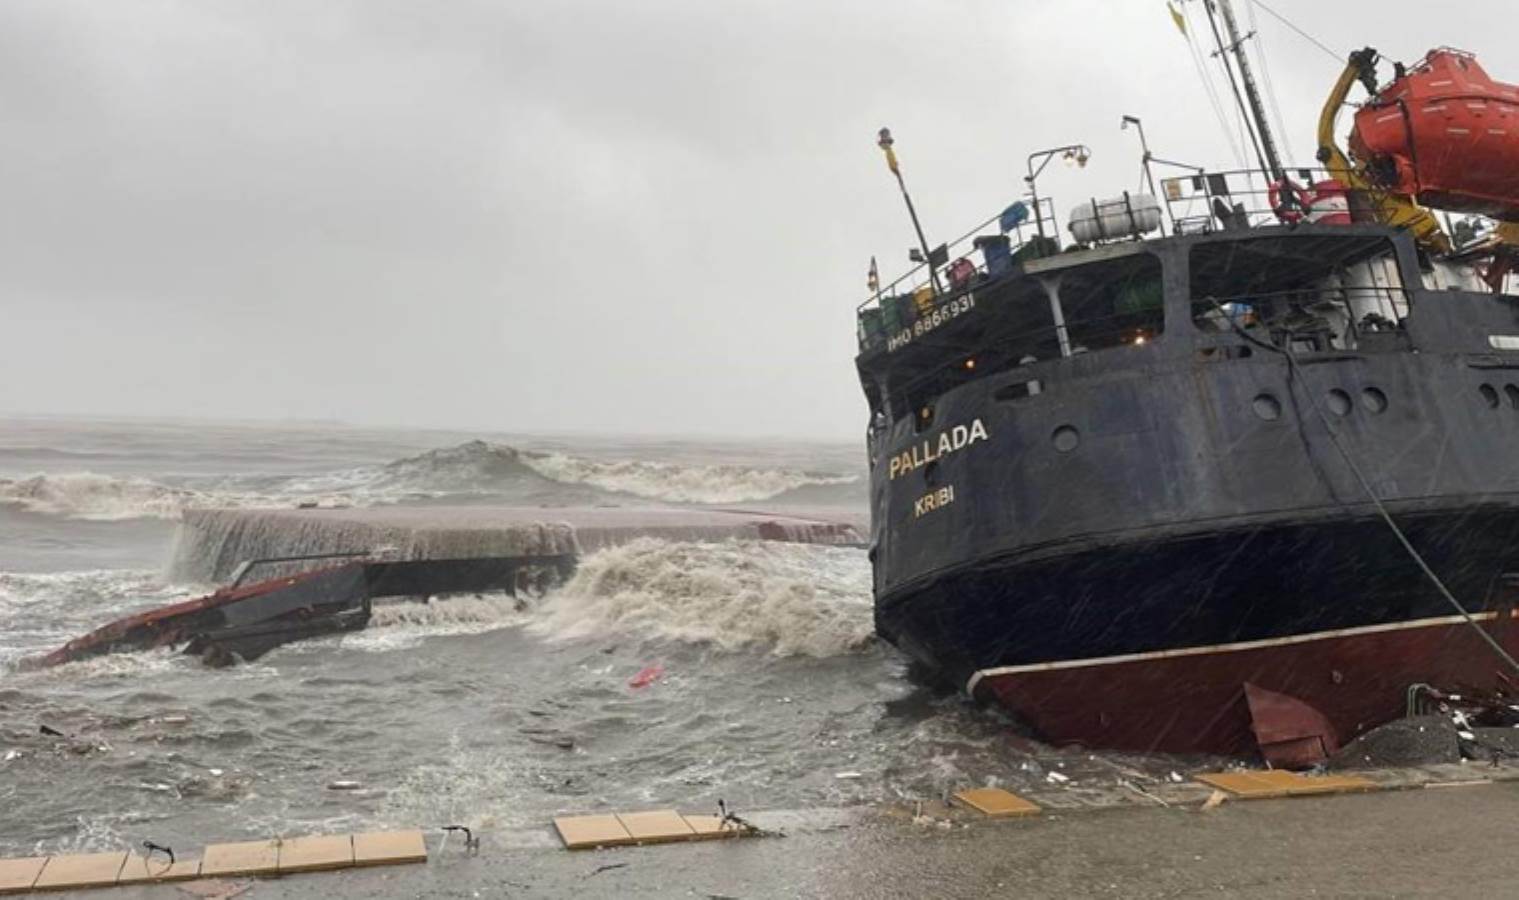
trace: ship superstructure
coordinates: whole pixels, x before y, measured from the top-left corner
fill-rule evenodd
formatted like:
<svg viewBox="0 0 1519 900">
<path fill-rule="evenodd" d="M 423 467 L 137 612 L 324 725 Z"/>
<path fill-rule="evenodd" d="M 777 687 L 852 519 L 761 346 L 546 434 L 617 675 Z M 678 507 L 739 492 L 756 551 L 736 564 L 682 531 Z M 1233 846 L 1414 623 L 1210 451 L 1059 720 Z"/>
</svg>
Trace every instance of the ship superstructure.
<svg viewBox="0 0 1519 900">
<path fill-rule="evenodd" d="M 1519 576 L 1519 302 L 1503 226 L 1441 246 L 1410 222 L 1424 211 L 1390 179 L 1412 177 L 1395 164 L 1373 163 L 1365 151 L 1326 158 L 1327 168 L 1194 173 L 1162 181 L 1163 200 L 1137 194 L 1078 206 L 1071 225 L 1079 243 L 1064 248 L 1047 199 L 927 255 L 923 266 L 861 307 L 859 373 L 871 410 L 872 544 L 877 631 L 949 682 L 1007 706 L 1047 739 L 1123 748 L 1241 752 L 1257 744 L 1282 759 L 1310 761 L 1402 711 L 1410 685 L 1421 682 L 1488 691 L 1512 688 L 1519 630 L 1509 582 Z M 1519 172 L 1510 194 L 1484 169 L 1481 212 L 1501 218 L 1519 210 Z M 1445 71 L 1435 55 L 1366 104 L 1385 103 L 1423 73 Z M 1366 70 L 1366 50 L 1348 65 L 1347 87 Z M 1460 190 L 1444 166 L 1440 191 Z"/>
</svg>

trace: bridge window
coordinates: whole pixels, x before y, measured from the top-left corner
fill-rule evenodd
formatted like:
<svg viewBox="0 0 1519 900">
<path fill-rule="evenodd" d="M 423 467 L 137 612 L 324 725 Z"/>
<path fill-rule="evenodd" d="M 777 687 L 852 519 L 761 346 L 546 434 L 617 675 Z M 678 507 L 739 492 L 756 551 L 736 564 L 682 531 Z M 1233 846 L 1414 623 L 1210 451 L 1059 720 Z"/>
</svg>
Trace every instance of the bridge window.
<svg viewBox="0 0 1519 900">
<path fill-rule="evenodd" d="M 1307 351 L 1354 347 L 1370 333 L 1397 331 L 1408 312 L 1408 294 L 1403 285 L 1393 243 L 1382 236 L 1286 235 L 1206 242 L 1193 247 L 1190 254 L 1192 323 L 1203 334 L 1231 335 L 1238 328 L 1247 328 L 1283 347 L 1289 339 L 1295 348 Z"/>
<path fill-rule="evenodd" d="M 1146 252 L 1068 269 L 1044 280 L 1052 301 L 1057 302 L 1064 320 L 1062 328 L 1057 325 L 1063 355 L 1073 355 L 1110 348 L 1140 346 L 1157 339 L 1165 329 L 1163 269 L 1159 259 Z"/>
</svg>

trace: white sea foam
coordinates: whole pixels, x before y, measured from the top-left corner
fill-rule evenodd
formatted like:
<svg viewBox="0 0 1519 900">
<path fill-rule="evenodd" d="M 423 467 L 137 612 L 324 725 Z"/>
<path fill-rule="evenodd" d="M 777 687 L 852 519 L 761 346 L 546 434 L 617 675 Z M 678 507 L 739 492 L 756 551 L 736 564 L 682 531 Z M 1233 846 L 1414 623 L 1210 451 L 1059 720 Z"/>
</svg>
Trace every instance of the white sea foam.
<svg viewBox="0 0 1519 900">
<path fill-rule="evenodd" d="M 490 495 L 536 503 L 551 499 L 573 502 L 595 501 L 601 492 L 672 502 L 718 504 L 765 500 L 802 487 L 853 484 L 857 476 L 735 465 L 692 465 L 650 461 L 600 461 L 562 454 L 533 452 L 477 440 L 401 458 L 386 464 L 295 476 L 231 476 L 180 487 L 140 477 L 107 475 L 89 472 L 42 473 L 18 480 L 0 479 L 0 504 L 16 505 L 31 512 L 87 520 L 115 521 L 139 518 L 175 519 L 186 508 L 286 508 L 298 505 L 367 506 L 459 494 Z"/>
<path fill-rule="evenodd" d="M 83 611 L 94 615 L 140 605 L 145 602 L 175 597 L 183 589 L 165 585 L 161 573 L 150 570 L 89 570 L 83 571 L 48 573 L 24 573 L 0 572 L 0 614 L 25 611 L 29 614 L 56 618 Z"/>
<path fill-rule="evenodd" d="M 553 480 L 570 484 L 586 484 L 605 490 L 665 501 L 713 504 L 748 502 L 769 499 L 800 487 L 849 484 L 857 480 L 856 476 L 820 474 L 782 468 L 762 468 L 733 465 L 690 465 L 643 461 L 599 461 L 561 454 L 523 453 L 520 459 L 533 470 Z"/>
<path fill-rule="evenodd" d="M 633 633 L 653 637 L 714 644 L 722 648 L 767 647 L 778 655 L 834 656 L 868 644 L 873 633 L 869 566 L 864 553 L 850 549 L 760 541 L 689 543 L 644 538 L 586 556 L 570 582 L 544 600 L 543 611 L 528 628 L 551 639 L 569 640 L 611 633 Z"/>
<path fill-rule="evenodd" d="M 194 491 L 169 487 L 143 478 L 122 478 L 86 472 L 54 475 L 42 474 L 15 481 L 0 480 L 0 503 L 14 504 L 32 512 L 82 519 L 111 521 L 135 518 L 175 518 L 183 507 L 203 501 L 204 496 Z"/>
</svg>

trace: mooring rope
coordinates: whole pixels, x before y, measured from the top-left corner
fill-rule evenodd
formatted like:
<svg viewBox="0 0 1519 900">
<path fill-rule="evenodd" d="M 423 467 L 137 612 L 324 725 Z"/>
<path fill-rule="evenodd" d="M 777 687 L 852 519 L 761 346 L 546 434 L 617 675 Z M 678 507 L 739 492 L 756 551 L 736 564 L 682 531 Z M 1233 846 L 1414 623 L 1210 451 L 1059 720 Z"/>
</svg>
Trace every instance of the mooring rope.
<svg viewBox="0 0 1519 900">
<path fill-rule="evenodd" d="M 1477 633 L 1485 643 L 1517 673 L 1519 664 L 1476 620 L 1463 604 L 1454 596 L 1413 545 L 1392 517 L 1385 504 L 1353 457 L 1340 441 L 1329 419 L 1310 390 L 1307 394 L 1310 405 L 1322 423 L 1332 443 L 1348 466 L 1384 521 L 1402 546 L 1444 598 Z M 1290 395 L 1295 397 L 1290 390 L 1293 384 L 1302 381 L 1299 364 L 1292 350 L 1263 341 L 1245 332 L 1214 298 L 1208 297 L 1208 301 L 1229 323 L 1236 333 L 1256 346 L 1283 355 L 1288 362 Z"/>
</svg>

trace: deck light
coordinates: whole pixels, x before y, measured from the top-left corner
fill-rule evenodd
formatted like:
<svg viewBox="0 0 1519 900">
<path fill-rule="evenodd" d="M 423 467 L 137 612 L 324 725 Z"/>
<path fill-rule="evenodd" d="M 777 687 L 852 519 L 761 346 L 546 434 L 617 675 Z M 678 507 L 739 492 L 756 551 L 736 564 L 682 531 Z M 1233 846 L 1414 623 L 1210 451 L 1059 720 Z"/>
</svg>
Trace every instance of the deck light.
<svg viewBox="0 0 1519 900">
<path fill-rule="evenodd" d="M 964 363 L 964 367 L 968 370 L 972 370 L 975 368 L 976 362 L 974 358 L 967 358 Z"/>
<path fill-rule="evenodd" d="M 1079 143 L 1038 151 L 1028 156 L 1028 173 L 1024 179 L 1030 190 L 1037 234 L 1045 238 L 1043 223 L 1044 218 L 1036 183 L 1037 177 L 1055 156 L 1061 157 L 1068 165 L 1073 164 L 1083 169 L 1091 156 L 1091 150 L 1083 144 Z M 1039 163 L 1036 169 L 1035 161 Z"/>
</svg>

